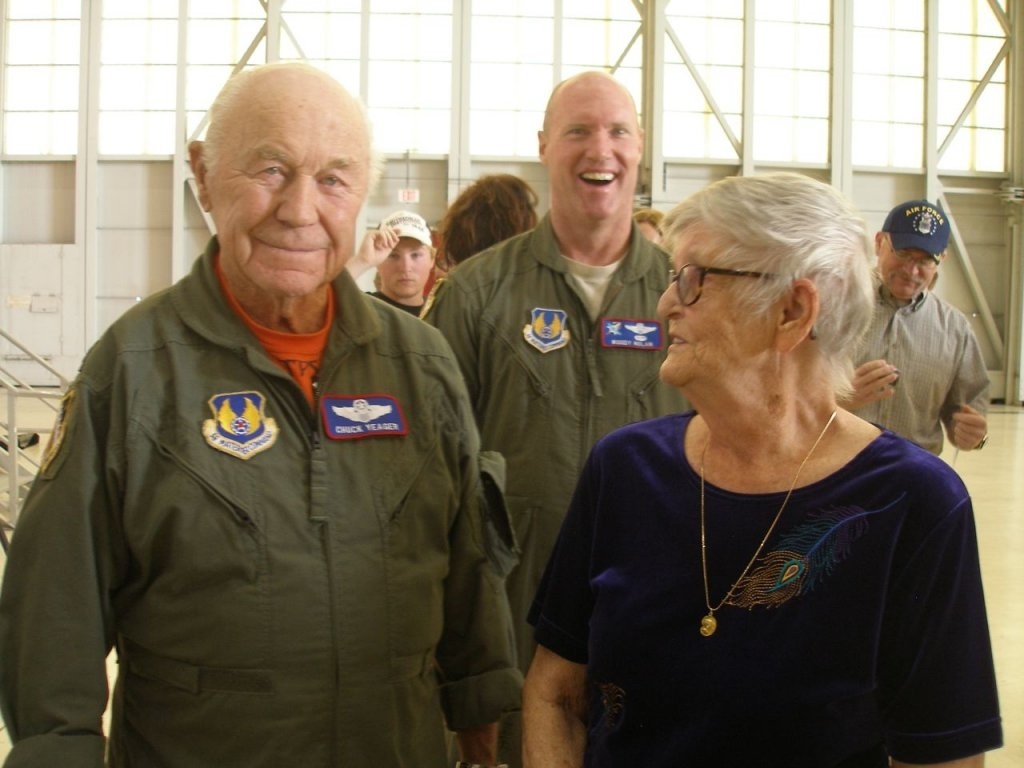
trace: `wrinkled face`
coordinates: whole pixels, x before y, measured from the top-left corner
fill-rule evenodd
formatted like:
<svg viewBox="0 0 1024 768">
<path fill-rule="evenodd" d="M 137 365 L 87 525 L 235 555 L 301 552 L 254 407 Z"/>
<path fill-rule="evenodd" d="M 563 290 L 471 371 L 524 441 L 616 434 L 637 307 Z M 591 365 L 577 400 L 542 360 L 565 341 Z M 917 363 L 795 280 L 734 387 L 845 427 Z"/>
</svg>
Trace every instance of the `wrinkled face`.
<svg viewBox="0 0 1024 768">
<path fill-rule="evenodd" d="M 898 251 L 893 248 L 889 235 L 880 231 L 875 238 L 875 246 L 880 277 L 894 298 L 901 301 L 909 301 L 930 285 L 935 276 L 938 264 L 930 255 L 920 249 L 906 249 Z"/>
<path fill-rule="evenodd" d="M 738 307 L 731 288 L 731 281 L 745 278 L 728 275 L 706 274 L 697 300 L 685 307 L 680 300 L 680 293 L 675 282 L 670 284 L 659 300 L 658 315 L 667 323 L 669 344 L 666 357 L 660 369 L 660 378 L 667 384 L 681 388 L 701 382 L 713 387 L 742 375 L 743 371 L 751 368 L 768 347 L 766 327 L 747 315 Z M 683 233 L 676 242 L 672 258 L 674 270 L 679 271 L 686 263 L 713 267 L 717 249 L 709 237 L 698 228 Z"/>
<path fill-rule="evenodd" d="M 423 303 L 423 292 L 433 266 L 433 256 L 429 248 L 414 238 L 402 237 L 396 247 L 378 267 L 378 274 L 380 278 L 380 292 L 399 303 L 417 306 Z"/>
<path fill-rule="evenodd" d="M 370 149 L 365 123 L 356 104 L 331 82 L 299 73 L 278 71 L 259 79 L 220 119 L 231 121 L 230 132 L 211 168 L 198 148 L 191 153 L 203 207 L 211 213 L 217 229 L 223 271 L 235 291 L 250 294 L 254 291 L 277 298 L 301 298 L 315 293 L 338 275 L 354 250 L 357 216 L 368 192 Z"/>
<path fill-rule="evenodd" d="M 551 188 L 551 207 L 592 220 L 631 216 L 643 143 L 633 103 L 627 91 L 610 78 L 592 75 L 574 80 L 560 87 L 552 99 L 544 129 L 539 135 L 540 158 L 548 171 Z"/>
</svg>

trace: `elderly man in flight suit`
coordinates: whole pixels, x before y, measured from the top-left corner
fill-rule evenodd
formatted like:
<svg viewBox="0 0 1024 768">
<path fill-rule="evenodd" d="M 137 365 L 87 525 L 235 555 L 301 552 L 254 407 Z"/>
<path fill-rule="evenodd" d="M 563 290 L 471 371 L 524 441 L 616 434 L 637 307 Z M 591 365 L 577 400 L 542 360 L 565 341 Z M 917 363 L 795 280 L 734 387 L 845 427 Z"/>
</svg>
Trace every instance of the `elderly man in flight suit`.
<svg viewBox="0 0 1024 768">
<path fill-rule="evenodd" d="M 58 426 L 13 538 L 0 606 L 0 704 L 14 744 L 8 766 L 163 766 L 185 768 L 444 765 L 447 752 L 445 724 L 457 733 L 466 761 L 495 763 L 496 722 L 502 712 L 518 706 L 521 677 L 515 665 L 502 577 L 513 545 L 496 483 L 482 479 L 478 437 L 458 368 L 441 334 L 407 314 L 365 296 L 343 268 L 354 249 L 356 220 L 376 173 L 363 107 L 327 74 L 293 62 L 257 68 L 232 77 L 214 104 L 207 139 L 189 146 L 201 203 L 213 216 L 218 233 L 185 279 L 127 312 L 94 346 L 67 395 Z M 114 646 L 120 659 L 108 745 L 100 722 L 107 702 L 106 656 Z"/>
</svg>

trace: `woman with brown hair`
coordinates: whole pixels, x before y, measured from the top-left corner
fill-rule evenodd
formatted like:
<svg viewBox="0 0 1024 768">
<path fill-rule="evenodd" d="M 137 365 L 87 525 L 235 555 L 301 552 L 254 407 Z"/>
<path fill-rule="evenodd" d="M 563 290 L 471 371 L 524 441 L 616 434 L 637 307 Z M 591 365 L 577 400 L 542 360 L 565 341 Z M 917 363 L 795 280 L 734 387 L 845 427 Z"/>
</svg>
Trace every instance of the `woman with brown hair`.
<svg viewBox="0 0 1024 768">
<path fill-rule="evenodd" d="M 512 236 L 533 228 L 537 223 L 536 207 L 538 200 L 536 193 L 525 181 L 513 175 L 501 173 L 483 176 L 461 192 L 448 209 L 439 226 L 440 238 L 438 261 L 439 268 L 447 270 L 485 249 Z"/>
</svg>

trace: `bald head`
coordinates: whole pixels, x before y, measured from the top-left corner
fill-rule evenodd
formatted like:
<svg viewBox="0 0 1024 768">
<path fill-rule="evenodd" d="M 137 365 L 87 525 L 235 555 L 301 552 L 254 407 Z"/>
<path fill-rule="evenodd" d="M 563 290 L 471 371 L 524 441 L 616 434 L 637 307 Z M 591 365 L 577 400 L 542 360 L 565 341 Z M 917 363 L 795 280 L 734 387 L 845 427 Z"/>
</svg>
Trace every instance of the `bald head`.
<svg viewBox="0 0 1024 768">
<path fill-rule="evenodd" d="M 372 146 L 372 129 L 364 105 L 331 76 L 318 68 L 302 62 L 289 61 L 271 63 L 241 71 L 230 77 L 209 109 L 209 125 L 202 149 L 203 158 L 209 168 L 215 167 L 228 148 L 237 143 L 239 128 L 264 115 L 279 112 L 283 107 L 294 112 L 313 109 L 332 114 L 345 125 L 345 131 L 356 144 L 365 146 L 365 157 L 360 160 L 366 164 L 371 188 L 379 174 L 380 162 Z"/>
<path fill-rule="evenodd" d="M 638 118 L 635 103 L 629 90 L 619 81 L 611 75 L 601 71 L 587 71 L 565 79 L 555 86 L 550 95 L 544 114 L 543 130 L 548 131 L 550 127 L 552 116 L 559 107 L 562 98 L 566 92 L 578 89 L 610 88 L 623 94 L 632 108 L 634 121 L 634 125 L 638 125 Z"/>
</svg>

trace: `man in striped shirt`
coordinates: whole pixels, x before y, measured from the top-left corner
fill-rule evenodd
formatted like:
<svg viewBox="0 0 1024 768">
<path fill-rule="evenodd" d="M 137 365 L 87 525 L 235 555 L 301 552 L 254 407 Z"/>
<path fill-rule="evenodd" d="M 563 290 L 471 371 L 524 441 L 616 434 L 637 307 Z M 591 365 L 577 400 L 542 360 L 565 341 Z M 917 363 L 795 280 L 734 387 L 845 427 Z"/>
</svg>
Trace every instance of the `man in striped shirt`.
<svg viewBox="0 0 1024 768">
<path fill-rule="evenodd" d="M 958 450 L 981 449 L 987 441 L 988 374 L 980 347 L 966 316 L 929 290 L 946 255 L 950 229 L 944 210 L 926 200 L 912 200 L 895 206 L 874 238 L 880 282 L 874 318 L 863 340 L 853 384 L 855 390 L 843 405 L 866 419 L 906 437 L 937 455 L 943 450 L 943 433 Z"/>
</svg>

